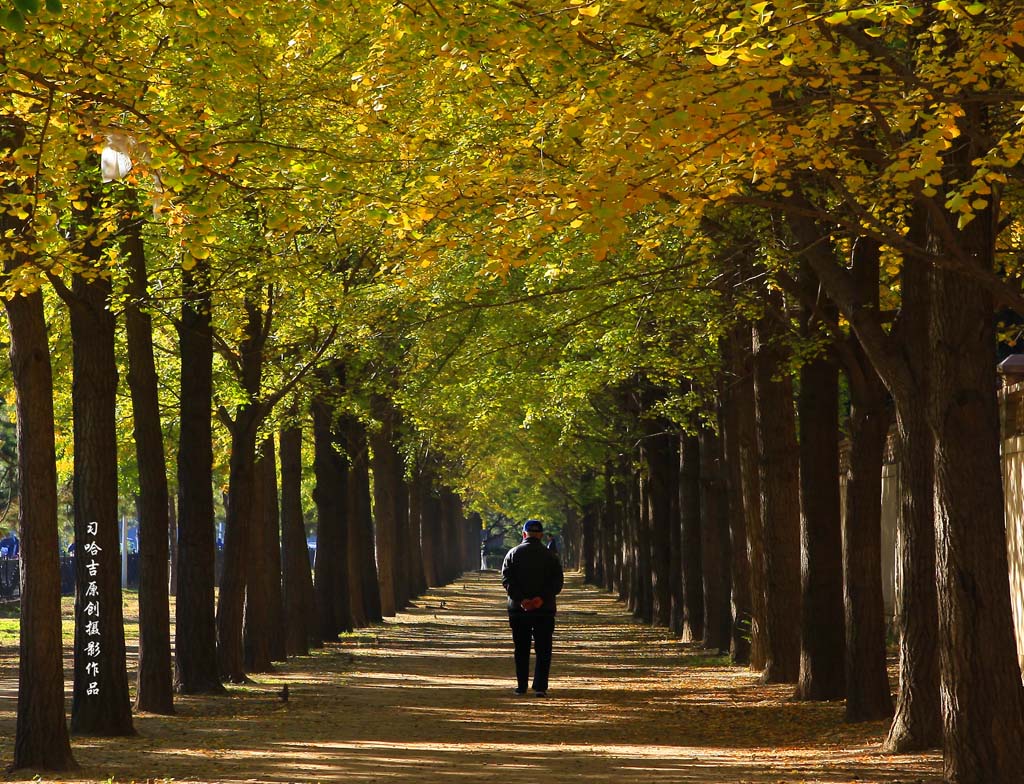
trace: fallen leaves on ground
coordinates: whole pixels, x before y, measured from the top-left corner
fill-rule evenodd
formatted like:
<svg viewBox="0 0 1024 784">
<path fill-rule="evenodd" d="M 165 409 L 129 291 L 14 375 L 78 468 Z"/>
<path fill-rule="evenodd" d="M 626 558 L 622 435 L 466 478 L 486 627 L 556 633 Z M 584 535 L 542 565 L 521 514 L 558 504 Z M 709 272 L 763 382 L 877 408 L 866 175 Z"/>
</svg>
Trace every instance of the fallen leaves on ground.
<svg viewBox="0 0 1024 784">
<path fill-rule="evenodd" d="M 72 775 L 37 780 L 68 782 L 376 782 L 475 782 L 499 776 L 502 783 L 639 782 L 694 784 L 935 784 L 941 780 L 939 754 L 888 756 L 878 751 L 887 723 L 844 724 L 842 704 L 792 702 L 792 687 L 758 685 L 757 675 L 666 637 L 666 631 L 638 625 L 614 599 L 571 578 L 561 602 L 549 698 L 515 697 L 511 642 L 498 575 L 483 571 L 430 593 L 396 618 L 287 664 L 219 697 L 179 696 L 176 716 L 138 715 L 136 738 L 76 738 L 72 745 L 81 770 Z M 0 651 L 0 730 L 13 738 L 16 685 L 16 649 Z M 289 684 L 289 702 L 278 699 L 282 684 Z"/>
</svg>

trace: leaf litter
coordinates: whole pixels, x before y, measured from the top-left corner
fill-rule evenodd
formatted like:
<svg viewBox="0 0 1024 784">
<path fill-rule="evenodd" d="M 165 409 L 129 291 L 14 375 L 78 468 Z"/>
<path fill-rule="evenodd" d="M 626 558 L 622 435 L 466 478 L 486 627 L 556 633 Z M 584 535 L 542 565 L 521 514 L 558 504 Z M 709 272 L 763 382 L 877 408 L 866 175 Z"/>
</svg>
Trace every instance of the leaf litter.
<svg viewBox="0 0 1024 784">
<path fill-rule="evenodd" d="M 175 716 L 137 714 L 135 738 L 73 738 L 79 771 L 54 777 L 28 770 L 10 779 L 73 783 L 266 782 L 270 784 L 301 782 L 477 782 L 500 775 L 503 784 L 637 782 L 660 784 L 938 784 L 941 780 L 941 754 L 886 755 L 879 751 L 888 723 L 845 724 L 842 703 L 793 702 L 792 687 L 759 685 L 756 674 L 693 646 L 669 639 L 665 630 L 637 624 L 617 601 L 571 575 L 560 603 L 550 690 L 547 699 L 513 696 L 514 674 L 503 592 L 495 572 L 480 572 L 431 591 L 398 617 L 284 664 L 221 696 L 178 696 Z M 0 648 L 0 732 L 13 740 L 17 685 L 17 647 Z M 279 696 L 285 683 L 290 693 L 286 703 Z M 127 602 L 126 618 L 136 609 Z"/>
</svg>

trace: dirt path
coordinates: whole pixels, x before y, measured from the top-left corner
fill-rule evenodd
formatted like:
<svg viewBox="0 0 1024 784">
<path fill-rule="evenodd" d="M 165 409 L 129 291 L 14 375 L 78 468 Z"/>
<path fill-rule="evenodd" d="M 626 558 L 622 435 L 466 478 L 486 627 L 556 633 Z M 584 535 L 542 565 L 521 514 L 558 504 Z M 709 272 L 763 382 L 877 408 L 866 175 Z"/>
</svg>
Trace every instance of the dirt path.
<svg viewBox="0 0 1024 784">
<path fill-rule="evenodd" d="M 750 672 L 713 663 L 659 632 L 633 623 L 619 603 L 571 578 L 561 601 L 549 698 L 515 697 L 510 637 L 498 578 L 494 572 L 471 575 L 449 587 L 433 590 L 395 620 L 309 658 L 296 661 L 225 698 L 181 698 L 178 717 L 138 716 L 136 739 L 74 739 L 75 754 L 83 769 L 76 775 L 43 781 L 362 782 L 492 782 L 508 783 L 617 782 L 786 783 L 801 782 L 938 782 L 938 755 L 895 757 L 876 752 L 885 725 L 843 725 L 841 704 L 822 705 L 787 702 L 787 688 L 758 686 Z M 9 757 L 13 719 L 9 678 L 5 678 L 0 728 L 7 737 L 5 756 Z M 284 704 L 277 695 L 282 683 L 289 683 L 290 700 Z"/>
</svg>

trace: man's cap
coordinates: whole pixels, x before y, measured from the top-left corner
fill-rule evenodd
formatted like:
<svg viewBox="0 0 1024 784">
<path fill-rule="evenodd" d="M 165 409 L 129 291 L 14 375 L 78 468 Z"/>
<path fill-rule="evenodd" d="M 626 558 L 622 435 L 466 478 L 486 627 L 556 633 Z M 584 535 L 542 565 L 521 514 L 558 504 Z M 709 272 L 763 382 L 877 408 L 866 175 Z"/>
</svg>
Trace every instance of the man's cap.
<svg viewBox="0 0 1024 784">
<path fill-rule="evenodd" d="M 543 532 L 543 526 L 540 520 L 531 519 L 526 521 L 523 527 L 523 532 L 524 534 L 532 532 Z"/>
</svg>

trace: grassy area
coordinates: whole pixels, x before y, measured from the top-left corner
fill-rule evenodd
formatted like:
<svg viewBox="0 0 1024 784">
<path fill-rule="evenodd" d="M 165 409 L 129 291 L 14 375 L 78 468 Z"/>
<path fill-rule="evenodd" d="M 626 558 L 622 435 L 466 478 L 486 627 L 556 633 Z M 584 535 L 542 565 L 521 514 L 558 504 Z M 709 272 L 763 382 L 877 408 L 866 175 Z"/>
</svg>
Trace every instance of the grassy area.
<svg viewBox="0 0 1024 784">
<path fill-rule="evenodd" d="M 0 646 L 18 645 L 19 639 L 20 607 L 19 600 L 0 603 Z M 124 619 L 125 635 L 127 640 L 137 640 L 139 635 L 139 614 L 138 593 L 137 589 L 127 589 L 122 592 L 123 600 L 122 608 Z M 62 638 L 65 645 L 72 645 L 74 640 L 74 596 L 62 596 L 61 601 L 62 629 Z M 174 609 L 174 598 L 171 597 L 172 616 Z"/>
<path fill-rule="evenodd" d="M 4 618 L 0 620 L 0 645 L 4 646 L 11 645 L 17 645 L 19 641 L 19 619 Z"/>
</svg>

